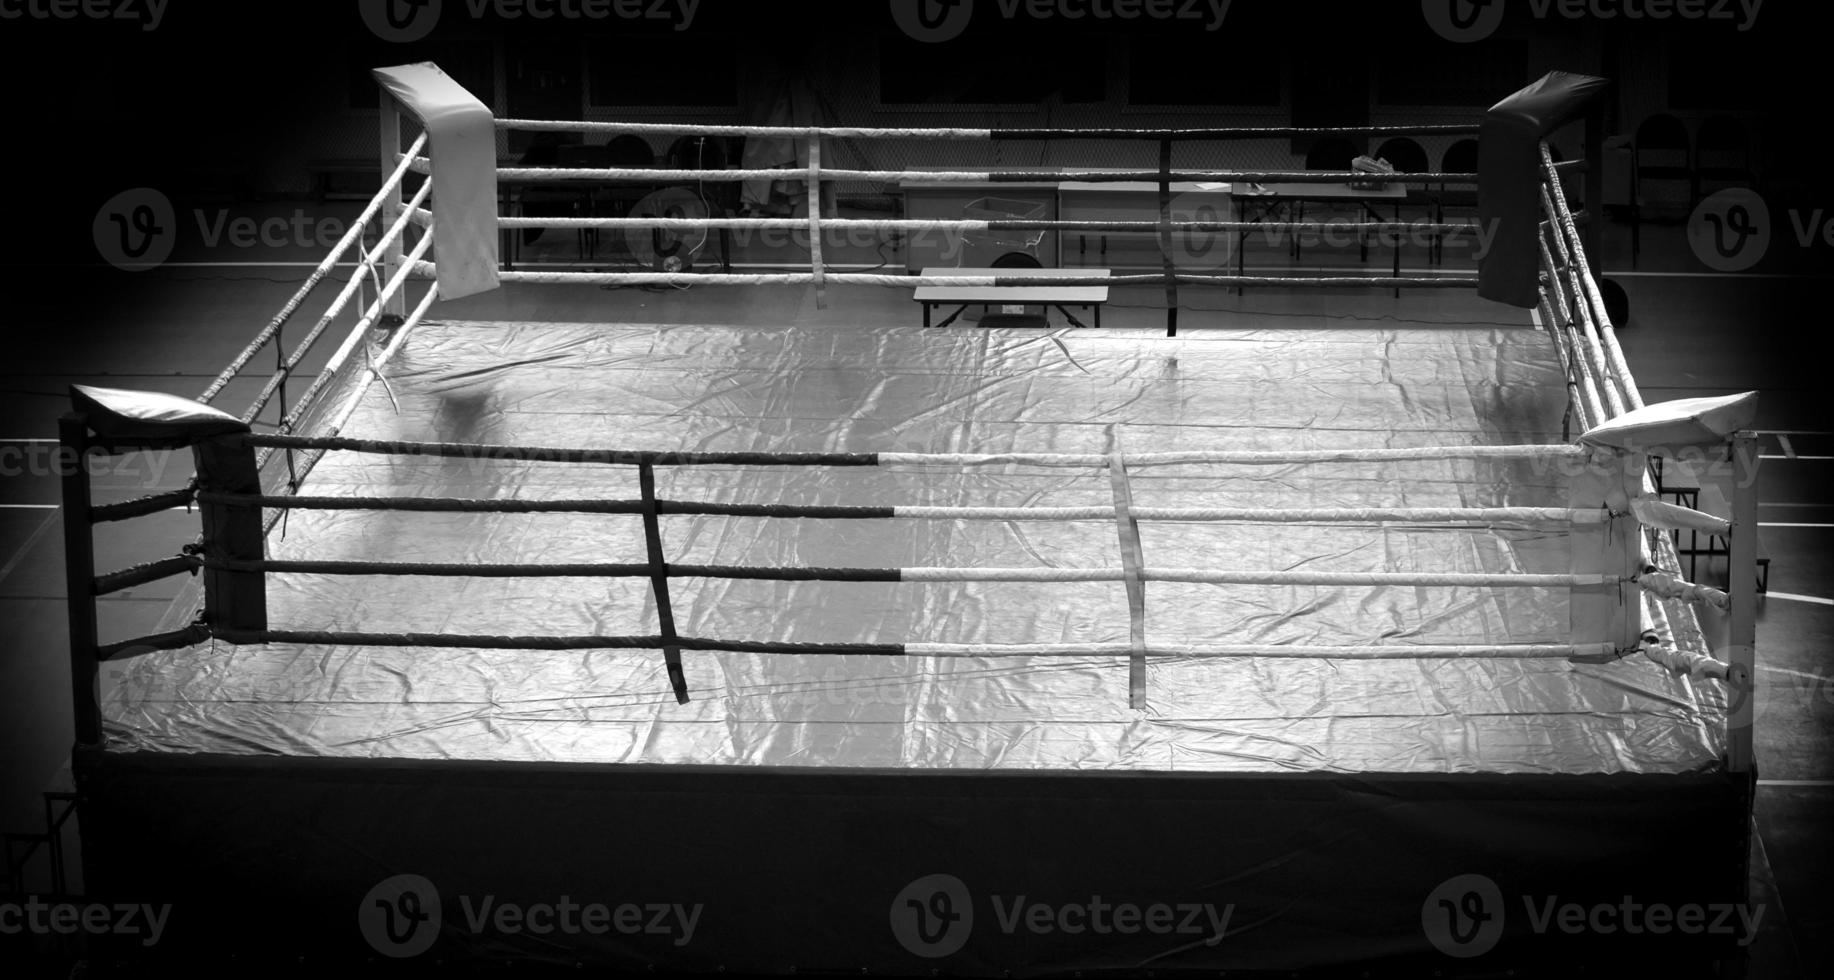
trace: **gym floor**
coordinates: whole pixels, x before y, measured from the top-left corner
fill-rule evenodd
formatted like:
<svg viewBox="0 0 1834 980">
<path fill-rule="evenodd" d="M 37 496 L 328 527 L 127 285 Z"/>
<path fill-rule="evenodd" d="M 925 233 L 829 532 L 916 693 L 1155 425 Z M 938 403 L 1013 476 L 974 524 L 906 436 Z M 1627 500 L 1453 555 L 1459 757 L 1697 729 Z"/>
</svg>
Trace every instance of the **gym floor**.
<svg viewBox="0 0 1834 980">
<path fill-rule="evenodd" d="M 1834 683 L 1829 656 L 1834 618 L 1834 416 L 1826 409 L 1807 318 L 1829 288 L 1809 247 L 1776 256 L 1752 274 L 1708 274 L 1693 256 L 1679 220 L 1646 222 L 1634 270 L 1627 227 L 1609 223 L 1596 264 L 1624 287 L 1632 311 L 1619 336 L 1648 401 L 1758 389 L 1764 454 L 1759 474 L 1761 536 L 1772 564 L 1759 618 L 1760 722 L 1757 732 L 1760 779 L 1755 815 L 1761 846 L 1757 899 L 1772 903 L 1751 964 L 1754 977 L 1826 976 L 1834 965 L 1834 904 L 1828 872 L 1834 864 L 1826 828 L 1834 823 Z M 291 295 L 323 252 L 308 248 L 263 250 L 255 263 L 247 249 L 181 252 L 159 270 L 130 274 L 106 267 L 37 269 L 60 286 L 14 296 L 0 415 L 11 421 L 0 438 L 0 633 L 9 639 L 0 667 L 0 741 L 8 759 L 0 792 L 0 830 L 27 831 L 41 824 L 38 791 L 52 783 L 71 745 L 58 487 L 48 456 L 69 383 L 150 389 L 194 396 Z M 600 322 L 722 322 L 810 329 L 921 322 L 906 291 L 835 287 L 820 310 L 809 290 L 754 287 L 648 291 L 566 286 L 514 287 L 433 308 L 432 317 Z M 1285 327 L 1309 319 L 1449 316 L 1517 325 L 1525 312 L 1427 291 L 1396 298 L 1376 290 L 1330 293 L 1183 291 L 1182 331 L 1276 318 Z M 100 530 L 96 566 L 106 570 L 165 555 L 195 534 L 195 517 L 178 511 Z M 189 463 L 139 455 L 118 460 L 95 478 L 98 500 L 115 500 L 182 485 Z M 150 631 L 176 589 L 166 581 L 109 597 L 100 604 L 105 639 Z M 1162 294 L 1156 289 L 1119 289 L 1104 316 L 1105 327 L 1162 325 Z M 603 268 L 609 248 L 582 259 L 572 235 L 550 232 L 523 251 L 522 262 Z M 249 215 L 349 220 L 358 205 L 279 202 Z M 807 260 L 783 250 L 741 245 L 732 257 L 747 270 Z M 285 331 L 289 349 L 314 322 L 335 290 L 321 287 Z M 888 249 L 856 248 L 828 253 L 829 262 L 900 267 Z M 1304 255 L 1305 269 L 1358 265 L 1355 249 L 1315 248 Z M 1403 253 L 1404 272 L 1470 268 L 1469 256 L 1453 253 L 1444 267 L 1428 269 L 1423 249 Z M 1285 268 L 1285 251 L 1250 245 L 1249 270 Z M 222 404 L 245 405 L 261 382 L 238 381 Z M 1724 586 L 1724 560 L 1702 566 L 1701 580 Z M 1378 251 L 1369 262 L 1385 270 L 1388 256 Z"/>
</svg>

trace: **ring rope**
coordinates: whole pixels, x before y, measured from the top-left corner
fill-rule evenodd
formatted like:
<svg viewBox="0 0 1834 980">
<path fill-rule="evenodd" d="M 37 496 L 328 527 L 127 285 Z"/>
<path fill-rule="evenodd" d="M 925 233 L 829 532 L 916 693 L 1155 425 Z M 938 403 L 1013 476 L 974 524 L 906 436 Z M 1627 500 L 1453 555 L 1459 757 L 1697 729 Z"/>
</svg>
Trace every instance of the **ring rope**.
<svg viewBox="0 0 1834 980">
<path fill-rule="evenodd" d="M 814 136 L 847 139 L 1019 140 L 1104 139 L 1176 140 L 1278 139 L 1331 135 L 1360 136 L 1397 135 L 1479 135 L 1480 127 L 1473 124 L 1433 124 L 1381 127 L 1241 127 L 1162 129 L 1083 128 L 1079 129 L 817 127 L 499 119 L 494 121 L 499 130 L 596 133 L 681 134 L 734 137 L 747 136 L 798 138 Z"/>
<path fill-rule="evenodd" d="M 1632 409 L 1642 408 L 1645 404 L 1617 340 L 1614 326 L 1610 321 L 1606 304 L 1591 271 L 1592 267 L 1577 229 L 1577 224 L 1563 193 L 1553 195 L 1555 208 L 1550 217 L 1558 220 L 1562 233 L 1570 241 L 1574 263 L 1585 271 L 1580 277 L 1589 304 L 1595 316 L 1595 324 L 1604 345 L 1607 357 L 1623 390 L 1624 397 Z M 1558 168 L 1554 163 L 1548 146 L 1544 141 L 1540 148 L 1544 173 L 1553 186 L 1560 187 Z"/>
<path fill-rule="evenodd" d="M 1550 223 L 1549 228 L 1561 264 L 1555 266 L 1547 255 L 1542 256 L 1549 264 L 1550 274 L 1566 281 L 1552 284 L 1563 305 L 1569 292 L 1572 298 L 1571 309 L 1578 316 L 1568 321 L 1580 326 L 1579 334 L 1594 374 L 1607 382 L 1601 387 L 1605 403 L 1610 407 L 1612 416 L 1623 414 L 1625 407 L 1601 344 L 1596 334 L 1593 319 L 1587 314 L 1580 269 L 1573 263 L 1564 234 L 1557 225 Z M 1553 214 L 1554 208 L 1548 186 L 1544 185 L 1538 189 L 1545 212 Z"/>
<path fill-rule="evenodd" d="M 1582 344 L 1577 338 L 1578 328 L 1568 314 L 1569 309 L 1557 283 L 1550 288 L 1544 287 L 1539 291 L 1544 304 L 1550 307 L 1550 312 L 1557 313 L 1558 319 L 1550 320 L 1550 327 L 1556 334 L 1556 346 L 1563 350 L 1562 358 L 1567 360 L 1584 382 L 1580 392 L 1591 421 L 1584 426 L 1588 429 L 1608 418 L 1599 399 L 1592 366 L 1581 350 Z"/>
<path fill-rule="evenodd" d="M 950 466 L 1021 465 L 1106 467 L 1109 457 L 1103 454 L 1004 453 L 996 454 L 698 452 L 531 447 L 485 444 L 439 443 L 251 433 L 243 437 L 252 446 L 279 449 L 315 449 L 376 454 L 567 463 L 686 466 L 722 465 L 783 466 Z M 1589 457 L 1592 453 L 1584 447 L 1560 444 L 1440 446 L 1436 447 L 1257 451 L 1183 451 L 1125 454 L 1124 459 L 1128 466 L 1207 464 L 1238 464 L 1242 465 L 1365 462 L 1440 461 L 1451 459 L 1566 459 Z"/>
<path fill-rule="evenodd" d="M 1653 565 L 1633 578 L 1643 591 L 1661 598 L 1697 603 L 1704 603 L 1722 611 L 1730 609 L 1730 596 L 1724 591 L 1686 581 L 1678 575 L 1660 572 Z"/>
<path fill-rule="evenodd" d="M 1583 403 L 1585 395 L 1570 360 L 1566 342 L 1556 329 L 1556 322 L 1546 288 L 1538 288 L 1538 301 L 1535 313 L 1536 320 L 1546 334 L 1559 362 L 1567 393 L 1568 402 L 1562 421 L 1562 441 L 1570 439 L 1572 430 L 1572 422 L 1575 415 L 1579 418 L 1582 431 L 1590 430 L 1591 426 L 1587 419 Z"/>
<path fill-rule="evenodd" d="M 1009 171 L 915 170 L 889 171 L 824 168 L 819 175 L 825 180 L 877 183 L 917 182 L 936 183 L 1155 183 L 1166 180 L 1182 183 L 1236 183 L 1366 184 L 1427 183 L 1447 184 L 1478 183 L 1479 174 L 1466 172 L 1416 172 L 1370 173 L 1358 171 Z M 498 179 L 522 182 L 603 181 L 682 182 L 809 181 L 814 177 L 807 168 L 768 168 L 711 170 L 640 168 L 498 167 Z"/>
<path fill-rule="evenodd" d="M 904 287 L 941 286 L 974 287 L 1067 286 L 1110 286 L 1160 285 L 1170 279 L 1182 284 L 1225 287 L 1254 286 L 1309 288 L 1362 288 L 1369 289 L 1417 288 L 1476 289 L 1480 280 L 1475 276 L 1417 277 L 1363 276 L 1291 277 L 1182 273 L 1169 277 L 1162 273 L 1080 277 L 1000 276 L 923 276 L 858 273 L 828 273 L 822 278 L 829 284 Z M 813 285 L 817 278 L 811 273 L 717 274 L 680 273 L 616 273 L 511 271 L 499 273 L 499 281 L 509 283 L 691 286 L 710 285 Z M 435 269 L 431 263 L 421 263 L 415 272 L 430 277 Z"/>
<path fill-rule="evenodd" d="M 1163 658 L 1218 658 L 1415 659 L 1562 659 L 1613 652 L 1608 644 L 1434 645 L 1373 645 L 1355 646 L 1198 644 L 1149 646 L 1146 655 Z M 204 627 L 209 636 L 234 644 L 280 643 L 291 644 L 558 650 L 621 649 L 660 649 L 663 638 L 656 635 L 604 636 L 520 636 L 453 634 L 217 629 Z M 742 641 L 683 636 L 673 640 L 681 649 L 710 652 L 955 657 L 1126 657 L 1131 647 L 1118 644 L 1073 644 L 820 643 L 785 641 Z"/>
<path fill-rule="evenodd" d="M 287 375 L 304 360 L 334 320 L 342 313 L 352 297 L 361 291 L 364 272 L 378 268 L 372 259 L 360 267 L 284 363 L 284 368 L 271 377 L 242 418 L 243 422 L 252 422 L 266 406 Z M 383 253 L 405 233 L 410 218 L 405 210 L 384 233 L 370 253 L 372 257 Z M 328 367 L 320 370 L 318 377 L 296 404 L 291 416 L 296 416 L 308 408 L 334 368 Z M 414 195 L 411 207 L 417 207 L 429 197 L 433 184 L 428 180 Z M 414 253 L 415 260 L 426 251 L 424 247 Z M 288 425 L 284 417 L 281 425 Z M 345 348 L 351 344 L 347 338 Z"/>
<path fill-rule="evenodd" d="M 439 295 L 438 286 L 434 284 L 428 288 L 417 305 L 395 331 L 388 344 L 379 355 L 368 358 L 365 368 L 366 378 L 355 385 L 342 406 L 331 415 L 323 431 L 336 435 L 354 413 L 366 393 L 369 382 L 381 378 L 381 370 L 405 342 L 412 331 L 421 321 Z M 298 480 L 303 481 L 326 453 L 323 449 L 307 453 Z M 263 448 L 257 454 L 257 471 L 261 468 L 267 456 L 275 450 Z M 271 517 L 264 523 L 263 532 L 264 536 L 273 530 L 276 521 Z M 387 298 L 380 295 L 374 309 L 380 309 Z M 366 324 L 359 321 L 357 333 L 367 329 Z M 283 516 L 288 512 L 281 510 L 275 516 Z M 432 240 L 430 234 L 422 244 Z M 399 284 L 399 274 L 394 283 Z"/>
<path fill-rule="evenodd" d="M 1518 507 L 1474 508 L 1160 508 L 1135 506 L 1129 510 L 1138 519 L 1171 522 L 1358 523 L 1601 524 L 1612 516 L 1606 509 Z M 820 505 L 750 504 L 664 500 L 656 501 L 660 514 L 679 516 L 718 516 L 802 519 L 901 519 L 991 521 L 1107 521 L 1115 519 L 1115 506 L 1029 507 Z M 474 498 L 269 496 L 200 491 L 194 495 L 200 501 L 231 506 L 317 510 L 370 510 L 445 513 L 542 513 L 641 514 L 646 506 L 642 500 L 575 499 L 531 500 Z"/>
<path fill-rule="evenodd" d="M 1145 567 L 1140 570 L 1142 580 L 1207 585 L 1473 587 L 1568 588 L 1617 584 L 1625 579 L 1609 574 L 1256 571 L 1238 572 L 1199 568 Z M 1125 581 L 1129 572 L 1122 568 L 978 567 L 907 567 L 871 568 L 780 566 L 739 566 L 669 563 L 665 575 L 671 578 L 709 578 L 739 580 L 956 583 L 963 582 L 1091 583 Z M 496 578 L 571 577 L 594 578 L 650 578 L 654 572 L 652 565 L 627 563 L 504 563 L 370 562 L 343 560 L 256 560 L 203 557 L 201 567 L 223 571 L 323 575 L 385 575 Z"/>
<path fill-rule="evenodd" d="M 334 320 L 342 313 L 352 297 L 361 289 L 365 268 L 361 266 L 285 362 L 285 369 L 278 372 L 267 382 L 242 419 L 251 423 L 260 413 L 292 369 L 302 362 Z M 335 364 L 324 367 L 290 412 L 285 415 L 280 423 L 282 427 L 290 427 L 310 406 L 336 370 Z M 404 234 L 410 220 L 405 210 L 387 230 L 370 252 L 371 256 L 381 254 Z M 412 199 L 411 207 L 417 207 L 429 197 L 432 189 L 432 181 L 427 181 L 421 186 Z M 333 360 L 341 363 L 363 328 L 358 328 L 351 333 Z M 430 246 L 432 236 L 426 236 L 411 256 L 416 261 Z M 404 262 L 397 275 L 411 266 L 411 260 Z M 380 298 L 372 310 L 382 308 Z M 366 268 L 375 268 L 373 261 Z"/>
<path fill-rule="evenodd" d="M 240 351 L 195 400 L 208 405 L 275 335 L 299 308 L 305 298 L 329 273 L 347 250 L 361 238 L 364 230 L 380 209 L 387 194 L 400 184 L 409 168 L 403 162 L 384 181 L 382 189 L 351 224 L 345 234 L 270 322 L 251 342 Z M 417 153 L 427 144 L 428 136 L 424 133 L 417 137 L 409 151 L 409 155 Z"/>
<path fill-rule="evenodd" d="M 1012 231 L 1045 230 L 1124 233 L 1155 233 L 1162 227 L 1158 221 L 1096 220 L 855 219 L 847 218 L 822 218 L 819 227 L 844 231 Z M 811 226 L 808 220 L 781 218 L 555 217 L 499 217 L 498 226 L 505 230 L 542 229 L 567 230 L 659 229 L 685 231 L 710 229 L 803 231 Z M 1349 231 L 1457 233 L 1480 231 L 1480 225 L 1465 223 L 1417 223 L 1393 221 L 1292 222 L 1215 220 L 1211 221 L 1173 221 L 1164 227 L 1182 231 L 1221 231 L 1250 232 L 1264 230 L 1311 231 L 1321 233 Z"/>
</svg>

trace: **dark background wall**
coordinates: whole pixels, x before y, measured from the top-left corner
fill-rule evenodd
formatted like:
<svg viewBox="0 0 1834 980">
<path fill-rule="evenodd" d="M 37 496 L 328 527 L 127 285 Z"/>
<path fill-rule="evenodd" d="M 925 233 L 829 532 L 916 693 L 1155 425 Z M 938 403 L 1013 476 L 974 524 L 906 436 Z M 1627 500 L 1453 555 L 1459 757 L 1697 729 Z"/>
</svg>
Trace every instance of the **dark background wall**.
<svg viewBox="0 0 1834 980">
<path fill-rule="evenodd" d="M 1617 80 L 1611 127 L 1626 134 L 1650 112 L 1673 111 L 1691 126 L 1720 111 L 1746 118 L 1755 129 L 1761 168 L 1786 181 L 1813 166 L 1821 140 L 1821 7 L 1815 3 L 1765 2 L 1754 21 L 1539 16 L 1532 2 L 1510 2 L 1495 33 L 1477 43 L 1455 44 L 1436 33 L 1422 4 L 1232 0 L 1218 26 L 1207 2 L 1170 4 L 1198 19 L 1065 19 L 1062 10 L 1110 9 L 1113 0 L 1065 0 L 1051 17 L 1003 16 L 1003 0 L 979 0 L 964 31 L 944 43 L 919 43 L 898 30 L 888 0 L 825 3 L 701 0 L 687 29 L 646 15 L 681 9 L 674 0 L 641 0 L 642 18 L 507 18 L 508 3 L 444 0 L 435 21 L 424 5 L 409 34 L 434 24 L 418 41 L 392 42 L 367 26 L 361 1 L 229 3 L 170 0 L 153 22 L 146 0 L 86 0 L 130 19 L 19 17 L 0 21 L 0 82 L 11 96 L 5 169 L 16 209 L 34 230 L 6 238 L 12 255 L 70 248 L 87 261 L 89 220 L 100 203 L 124 188 L 147 184 L 180 195 L 306 195 L 324 161 L 370 159 L 377 149 L 371 66 L 437 60 L 504 116 L 761 123 L 794 84 L 801 118 L 872 125 L 1141 126 L 1172 124 L 1344 124 L 1466 120 L 1507 92 L 1552 67 L 1602 73 Z M 841 165 L 1093 165 L 1145 162 L 1150 146 L 1065 142 L 1046 144 L 880 144 L 843 151 Z M 1271 141 L 1199 150 L 1182 162 L 1253 167 L 1296 165 L 1303 147 Z M 1590 0 L 1598 10 L 1641 8 L 1641 0 Z M 1702 8 L 1743 18 L 1742 7 L 1714 2 Z M 563 0 L 533 0 L 534 8 L 559 10 Z"/>
</svg>

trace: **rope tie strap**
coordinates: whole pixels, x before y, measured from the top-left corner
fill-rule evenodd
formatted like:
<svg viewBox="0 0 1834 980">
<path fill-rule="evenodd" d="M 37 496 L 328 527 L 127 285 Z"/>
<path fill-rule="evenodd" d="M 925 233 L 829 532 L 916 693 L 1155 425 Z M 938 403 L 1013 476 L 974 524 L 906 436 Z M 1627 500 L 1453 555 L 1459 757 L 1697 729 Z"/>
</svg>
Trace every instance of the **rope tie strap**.
<svg viewBox="0 0 1834 980">
<path fill-rule="evenodd" d="M 639 466 L 639 478 L 644 507 L 643 514 L 646 544 L 649 560 L 647 570 L 656 604 L 666 667 L 672 690 L 678 703 L 687 703 L 689 699 L 681 657 L 681 647 L 675 643 L 676 632 L 668 583 L 671 573 L 663 548 L 656 498 L 654 468 L 649 463 Z"/>
<path fill-rule="evenodd" d="M 1144 584 L 1145 559 L 1137 521 L 1131 512 L 1132 496 L 1118 434 L 1110 428 L 1111 460 L 1109 468 L 1114 500 L 1114 515 L 1123 565 L 1125 588 L 1128 602 L 1130 647 L 1129 688 L 1130 706 L 1135 709 L 1146 709 L 1146 600 Z"/>
</svg>

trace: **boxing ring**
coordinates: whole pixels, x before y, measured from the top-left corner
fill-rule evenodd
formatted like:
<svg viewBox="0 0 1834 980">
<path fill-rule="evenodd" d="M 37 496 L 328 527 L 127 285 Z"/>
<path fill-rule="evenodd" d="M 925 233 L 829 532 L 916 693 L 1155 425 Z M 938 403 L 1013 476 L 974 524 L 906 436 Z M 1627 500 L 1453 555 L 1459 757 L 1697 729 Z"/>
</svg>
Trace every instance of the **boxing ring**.
<svg viewBox="0 0 1834 980">
<path fill-rule="evenodd" d="M 1080 971 L 1539 966 L 1614 955 L 1686 960 L 1736 954 L 1726 936 L 1543 935 L 1516 914 L 1469 965 L 1436 939 L 1429 898 L 1447 880 L 1483 874 L 1507 893 L 1681 904 L 1743 900 L 1751 787 L 1750 534 L 1748 479 L 1728 523 L 1654 499 L 1649 454 L 1718 450 L 1748 478 L 1750 397 L 1644 407 L 1594 283 L 1564 174 L 1529 131 L 1533 321 L 1516 328 L 1436 323 L 1176 331 L 1179 285 L 1474 289 L 1475 278 L 1218 276 L 1165 268 L 1169 329 L 1015 331 L 429 320 L 434 302 L 508 282 L 908 288 L 929 279 L 825 272 L 817 205 L 808 274 L 498 272 L 492 250 L 500 229 L 672 227 L 669 218 L 517 218 L 474 206 L 488 177 L 462 158 L 480 130 L 435 68 L 385 70 L 385 187 L 293 301 L 197 399 L 80 387 L 60 432 L 74 458 L 151 448 L 193 451 L 199 476 L 184 490 L 98 507 L 78 466 L 67 478 L 73 645 L 86 880 L 94 893 L 172 901 L 176 918 L 159 955 L 358 961 L 383 956 L 701 971 L 1046 974 Z M 481 896 L 526 904 L 572 900 L 697 909 L 693 934 L 639 928 L 561 933 L 466 926 L 457 906 Z M 97 576 L 90 527 L 183 505 L 198 508 L 202 535 L 174 556 Z M 1060 907 L 1097 902 L 1231 910 L 1207 929 L 1017 927 L 1001 911 L 1013 895 Z M 173 575 L 191 576 L 156 635 L 102 642 L 93 597 Z M 1667 530 L 1709 525 L 1735 542 L 1729 591 L 1682 581 Z M 291 354 L 279 342 L 299 301 L 351 252 L 362 267 Z M 821 168 L 824 139 L 912 138 L 912 130 L 808 129 L 808 182 L 885 175 Z M 288 378 L 345 310 L 362 311 L 324 369 L 289 403 Z M 280 365 L 239 416 L 210 404 L 270 345 Z M 722 134 L 737 127 L 485 121 L 486 127 Z M 444 898 L 442 922 L 378 940 L 365 914 L 417 915 Z M 1708 654 L 1695 609 L 1729 610 L 1735 644 L 1726 660 Z M 1235 231 L 1241 223 L 1176 221 L 1168 197 L 1150 231 Z M 985 223 L 884 220 L 874 230 L 980 230 Z M 515 179 L 619 179 L 621 172 L 516 171 Z M 1237 134 L 1107 134 L 1171 143 Z M 1153 181 L 1185 180 L 1165 150 Z M 934 139 L 994 138 L 985 131 L 937 130 Z M 428 127 L 402 148 L 402 115 Z"/>
</svg>

